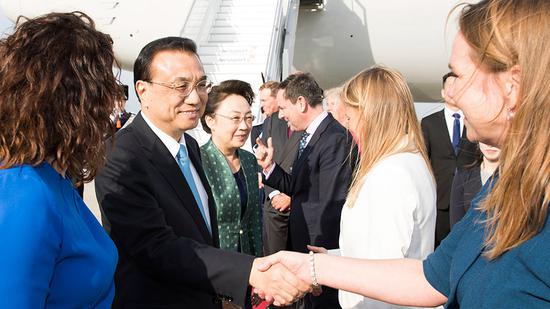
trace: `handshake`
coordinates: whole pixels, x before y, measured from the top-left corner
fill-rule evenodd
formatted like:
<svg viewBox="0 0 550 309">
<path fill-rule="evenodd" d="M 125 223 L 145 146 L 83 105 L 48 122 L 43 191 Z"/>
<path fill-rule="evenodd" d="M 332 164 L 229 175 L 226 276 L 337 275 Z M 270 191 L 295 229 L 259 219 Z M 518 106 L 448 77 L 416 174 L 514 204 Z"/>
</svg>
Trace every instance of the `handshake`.
<svg viewBox="0 0 550 309">
<path fill-rule="evenodd" d="M 249 280 L 250 285 L 254 287 L 254 292 L 267 301 L 277 306 L 283 306 L 288 305 L 303 297 L 306 293 L 311 293 L 316 296 L 321 295 L 321 289 L 317 282 L 314 265 L 314 257 L 306 254 L 286 251 L 282 251 L 266 257 L 255 259 L 252 268 Z M 326 253 L 326 249 L 312 246 L 307 247 L 314 252 Z"/>
</svg>

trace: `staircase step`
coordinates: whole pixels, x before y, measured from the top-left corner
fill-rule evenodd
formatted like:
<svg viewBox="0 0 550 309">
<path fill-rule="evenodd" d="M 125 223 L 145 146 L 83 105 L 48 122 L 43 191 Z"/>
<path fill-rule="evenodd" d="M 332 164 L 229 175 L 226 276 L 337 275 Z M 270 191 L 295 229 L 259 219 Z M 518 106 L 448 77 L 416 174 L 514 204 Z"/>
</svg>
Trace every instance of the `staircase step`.
<svg viewBox="0 0 550 309">
<path fill-rule="evenodd" d="M 258 27 L 233 27 L 229 26 L 227 27 L 223 27 L 216 25 L 211 29 L 211 34 L 232 34 L 238 36 L 243 36 L 251 34 L 262 34 L 271 33 L 271 27 L 260 26 Z"/>
<path fill-rule="evenodd" d="M 228 64 L 212 64 L 214 65 L 203 64 L 206 72 L 228 72 L 226 73 L 234 72 L 238 72 L 244 74 L 249 73 L 251 74 L 256 73 L 260 76 L 260 72 L 266 68 L 263 67 L 258 69 L 258 65 Z"/>
<path fill-rule="evenodd" d="M 201 55 L 201 60 L 204 65 L 231 64 L 248 65 L 261 65 L 263 61 L 259 61 L 258 57 L 250 57 L 250 55 L 243 53 L 221 53 L 223 54 L 209 55 Z"/>
<path fill-rule="evenodd" d="M 199 46 L 199 55 L 212 55 L 224 53 L 244 53 L 267 54 L 268 48 L 267 46 L 256 46 L 237 44 L 203 44 Z"/>
<path fill-rule="evenodd" d="M 262 34 L 252 34 L 241 36 L 234 35 L 228 34 L 211 34 L 208 39 L 209 42 L 216 43 L 255 43 L 259 45 L 264 44 L 269 44 L 271 37 L 270 35 Z"/>
</svg>

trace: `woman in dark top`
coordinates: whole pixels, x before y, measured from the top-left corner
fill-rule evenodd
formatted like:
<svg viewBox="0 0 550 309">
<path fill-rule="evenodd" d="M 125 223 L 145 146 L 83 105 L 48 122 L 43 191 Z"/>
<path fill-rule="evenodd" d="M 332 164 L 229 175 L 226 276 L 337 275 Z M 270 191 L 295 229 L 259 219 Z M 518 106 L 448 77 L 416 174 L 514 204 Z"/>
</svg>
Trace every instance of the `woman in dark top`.
<svg viewBox="0 0 550 309">
<path fill-rule="evenodd" d="M 209 95 L 204 114 L 201 119 L 204 129 L 211 134 L 211 139 L 201 147 L 201 154 L 204 169 L 216 203 L 220 243 L 221 248 L 258 256 L 262 256 L 262 238 L 260 213 L 258 175 L 259 169 L 253 154 L 241 149 L 250 134 L 251 126 L 254 119 L 250 107 L 254 98 L 254 94 L 249 84 L 238 80 L 229 80 L 213 87 Z"/>
<path fill-rule="evenodd" d="M 473 166 L 459 167 L 454 177 L 451 191 L 450 210 L 450 221 L 451 227 L 461 220 L 470 207 L 472 199 L 478 194 L 482 187 L 498 167 L 500 153 L 500 149 L 480 142 L 479 145 L 479 159 Z"/>
</svg>

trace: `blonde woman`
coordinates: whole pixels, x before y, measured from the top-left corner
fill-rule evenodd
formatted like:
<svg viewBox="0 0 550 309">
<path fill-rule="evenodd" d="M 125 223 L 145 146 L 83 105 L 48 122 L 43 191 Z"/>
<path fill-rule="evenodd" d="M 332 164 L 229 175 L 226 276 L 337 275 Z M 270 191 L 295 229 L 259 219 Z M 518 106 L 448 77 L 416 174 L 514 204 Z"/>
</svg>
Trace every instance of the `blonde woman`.
<svg viewBox="0 0 550 309">
<path fill-rule="evenodd" d="M 436 209 L 436 188 L 425 149 L 419 124 L 415 115 L 412 96 L 404 79 L 399 73 L 391 69 L 382 67 L 374 67 L 361 72 L 345 84 L 341 96 L 342 105 L 349 120 L 349 128 L 356 138 L 361 149 L 360 159 L 346 203 L 342 210 L 339 246 L 341 256 L 374 259 L 387 259 L 406 258 L 423 259 L 433 252 L 434 244 Z M 342 308 L 396 308 L 396 306 L 348 292 L 339 291 L 339 300 Z"/>
<path fill-rule="evenodd" d="M 550 224 L 548 220 L 548 207 L 550 203 L 550 85 L 548 81 L 550 68 L 550 0 L 486 0 L 464 7 L 460 15 L 460 31 L 455 38 L 449 65 L 455 76 L 448 95 L 464 113 L 469 139 L 501 148 L 499 169 L 487 182 L 464 217 L 435 251 L 423 261 L 416 259 L 372 260 L 337 257 L 324 254 L 307 255 L 288 252 L 280 253 L 270 258 L 272 263 L 280 262 L 306 280 L 400 305 L 433 306 L 444 304 L 449 308 L 550 308 Z M 261 270 L 270 267 L 267 262 Z"/>
</svg>

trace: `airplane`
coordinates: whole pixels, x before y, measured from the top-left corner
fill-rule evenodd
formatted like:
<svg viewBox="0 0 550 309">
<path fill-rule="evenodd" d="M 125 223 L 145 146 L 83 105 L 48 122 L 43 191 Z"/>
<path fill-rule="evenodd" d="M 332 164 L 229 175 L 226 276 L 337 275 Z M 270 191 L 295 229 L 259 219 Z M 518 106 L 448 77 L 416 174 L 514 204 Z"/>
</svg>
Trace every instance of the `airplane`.
<svg viewBox="0 0 550 309">
<path fill-rule="evenodd" d="M 82 11 L 94 19 L 97 28 L 113 37 L 115 55 L 122 69 L 130 70 L 141 48 L 150 41 L 165 36 L 183 36 L 195 40 L 206 72 L 215 83 L 228 79 L 239 79 L 249 82 L 256 90 L 266 80 L 281 80 L 293 71 L 311 72 L 324 89 L 340 85 L 360 71 L 375 64 L 381 64 L 397 69 L 405 76 L 414 96 L 417 115 L 420 118 L 441 108 L 441 78 L 447 71 L 447 61 L 452 39 L 457 31 L 457 0 L 214 0 L 167 0 L 159 1 L 137 0 L 0 0 L 0 8 L 13 22 L 21 15 L 30 18 L 50 12 Z M 209 138 L 204 131 L 197 129 L 192 133 L 201 144 Z M 259 104 L 255 103 L 252 108 L 256 115 L 261 116 Z M 133 96 L 134 112 L 139 109 L 137 99 Z M 132 93 L 134 85 L 129 85 Z"/>
<path fill-rule="evenodd" d="M 262 82 L 262 78 L 278 80 L 296 70 L 312 73 L 324 89 L 339 85 L 364 68 L 377 64 L 383 64 L 397 69 L 406 77 L 416 102 L 440 102 L 441 76 L 446 73 L 447 61 L 451 40 L 457 30 L 456 20 L 449 13 L 459 2 L 454 0 L 198 0 L 166 0 L 159 2 L 144 0 L 0 0 L 0 6 L 9 18 L 14 20 L 19 16 L 33 17 L 53 11 L 83 11 L 94 19 L 99 29 L 111 35 L 114 41 L 115 54 L 123 69 L 131 70 L 139 50 L 148 42 L 159 37 L 172 35 L 190 37 L 196 41 L 206 70 L 216 82 L 231 78 L 240 78 L 249 82 L 257 89 Z"/>
</svg>

